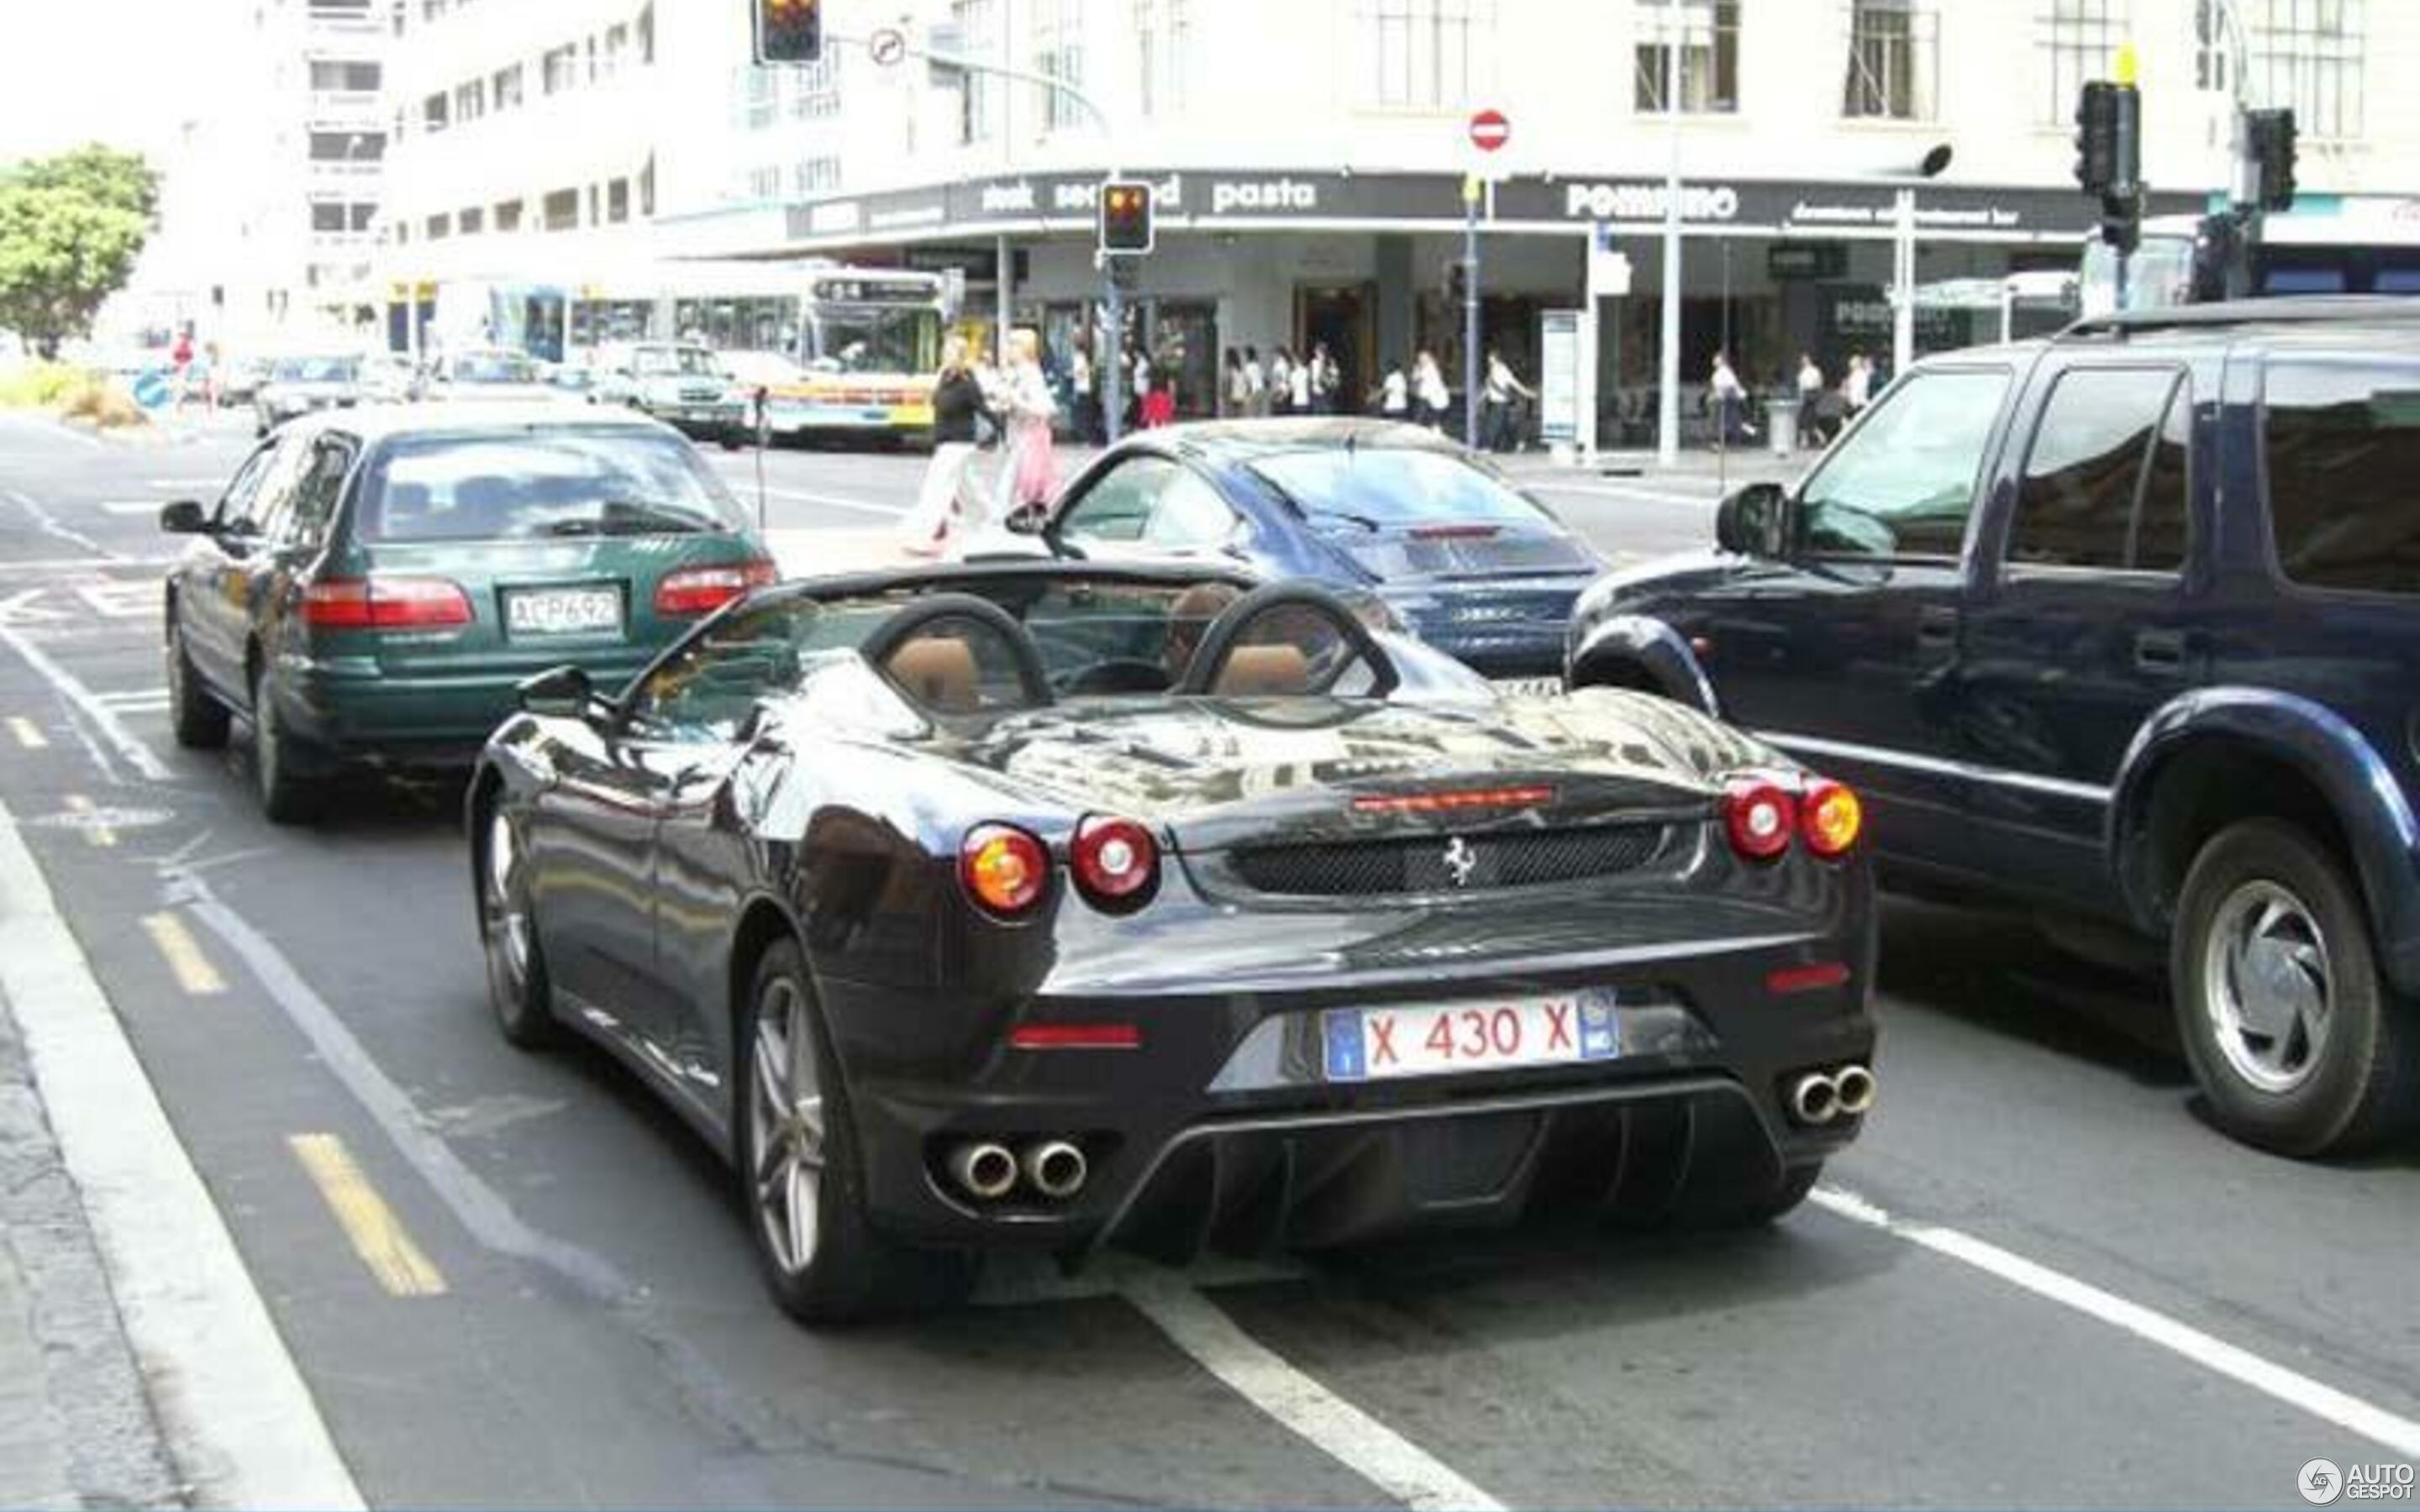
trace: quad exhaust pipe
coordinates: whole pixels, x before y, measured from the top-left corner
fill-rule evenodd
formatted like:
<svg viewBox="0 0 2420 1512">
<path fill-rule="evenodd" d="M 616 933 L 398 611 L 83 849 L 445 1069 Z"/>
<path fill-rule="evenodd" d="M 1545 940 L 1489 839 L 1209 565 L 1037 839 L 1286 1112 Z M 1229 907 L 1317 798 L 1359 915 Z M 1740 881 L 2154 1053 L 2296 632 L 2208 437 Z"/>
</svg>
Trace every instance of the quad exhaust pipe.
<svg viewBox="0 0 2420 1512">
<path fill-rule="evenodd" d="M 1788 1088 L 1787 1102 L 1792 1118 L 1805 1126 L 1822 1126 L 1838 1117 L 1861 1117 L 1874 1105 L 1878 1093 L 1878 1081 L 1871 1070 L 1862 1063 L 1851 1063 L 1830 1072 L 1808 1072 L 1797 1077 Z"/>
<path fill-rule="evenodd" d="M 996 1142 L 983 1141 L 965 1143 L 953 1149 L 946 1164 L 953 1180 L 970 1196 L 986 1201 L 1005 1196 L 1015 1186 L 1018 1172 L 1018 1162 L 1006 1146 Z"/>
<path fill-rule="evenodd" d="M 1044 1196 L 1062 1200 L 1073 1196 L 1083 1185 L 1088 1175 L 1088 1163 L 1080 1148 L 1065 1140 L 1047 1140 L 1029 1147 L 1023 1156 L 1023 1170 L 1030 1184 Z"/>
</svg>

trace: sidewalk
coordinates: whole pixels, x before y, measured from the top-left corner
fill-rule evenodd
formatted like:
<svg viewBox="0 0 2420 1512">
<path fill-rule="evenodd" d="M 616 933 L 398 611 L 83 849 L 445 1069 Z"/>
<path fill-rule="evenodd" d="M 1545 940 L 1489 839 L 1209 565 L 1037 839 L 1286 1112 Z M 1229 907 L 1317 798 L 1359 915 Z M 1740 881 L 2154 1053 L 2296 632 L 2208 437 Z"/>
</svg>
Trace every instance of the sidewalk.
<svg viewBox="0 0 2420 1512">
<path fill-rule="evenodd" d="M 62 1164 L 8 1000 L 0 995 L 0 1507 L 176 1506 L 183 1504 L 77 1192 Z"/>
</svg>

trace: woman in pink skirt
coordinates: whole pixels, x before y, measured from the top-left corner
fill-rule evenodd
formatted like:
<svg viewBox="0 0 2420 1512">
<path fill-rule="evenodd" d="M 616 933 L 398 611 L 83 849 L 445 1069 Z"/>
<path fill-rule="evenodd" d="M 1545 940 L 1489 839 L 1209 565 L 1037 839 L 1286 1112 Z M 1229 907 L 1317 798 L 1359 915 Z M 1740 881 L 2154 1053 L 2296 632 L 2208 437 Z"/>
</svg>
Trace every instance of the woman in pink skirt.
<svg viewBox="0 0 2420 1512">
<path fill-rule="evenodd" d="M 1035 330 L 1020 327 L 1012 333 L 1009 348 L 1010 360 L 1000 406 L 1006 426 L 1007 453 L 1001 473 L 998 517 L 1005 520 L 1024 509 L 1046 508 L 1055 497 L 1060 482 L 1051 425 L 1057 406 L 1040 363 L 1040 341 Z"/>
</svg>

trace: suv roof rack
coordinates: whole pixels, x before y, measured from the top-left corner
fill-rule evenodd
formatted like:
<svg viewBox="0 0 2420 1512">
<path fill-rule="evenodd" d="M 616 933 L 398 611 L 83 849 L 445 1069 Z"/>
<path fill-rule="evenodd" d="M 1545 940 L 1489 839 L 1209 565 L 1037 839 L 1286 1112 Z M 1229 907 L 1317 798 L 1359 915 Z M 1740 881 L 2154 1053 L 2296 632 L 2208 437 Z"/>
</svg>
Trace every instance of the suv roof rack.
<svg viewBox="0 0 2420 1512">
<path fill-rule="evenodd" d="M 2055 334 L 2055 341 L 2160 330 L 2263 324 L 2420 320 L 2420 299 L 2387 295 L 2334 295 L 2298 297 L 2180 305 L 2109 314 L 2078 320 Z"/>
</svg>

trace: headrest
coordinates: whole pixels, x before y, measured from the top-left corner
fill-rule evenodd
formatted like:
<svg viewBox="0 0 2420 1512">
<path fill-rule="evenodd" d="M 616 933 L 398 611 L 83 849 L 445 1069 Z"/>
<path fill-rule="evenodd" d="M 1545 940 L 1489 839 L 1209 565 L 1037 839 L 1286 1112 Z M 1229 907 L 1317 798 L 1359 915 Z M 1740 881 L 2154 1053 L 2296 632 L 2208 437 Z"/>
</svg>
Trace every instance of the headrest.
<svg viewBox="0 0 2420 1512">
<path fill-rule="evenodd" d="M 1233 697 L 1299 695 L 1305 692 L 1310 679 L 1310 660 L 1298 647 L 1287 644 L 1236 646 L 1231 650 L 1211 691 L 1216 695 Z"/>
<path fill-rule="evenodd" d="M 886 664 L 890 676 L 916 701 L 928 708 L 948 713 L 974 712 L 980 705 L 976 664 L 972 649 L 961 639 L 935 636 L 910 640 L 892 652 Z"/>
</svg>

